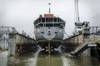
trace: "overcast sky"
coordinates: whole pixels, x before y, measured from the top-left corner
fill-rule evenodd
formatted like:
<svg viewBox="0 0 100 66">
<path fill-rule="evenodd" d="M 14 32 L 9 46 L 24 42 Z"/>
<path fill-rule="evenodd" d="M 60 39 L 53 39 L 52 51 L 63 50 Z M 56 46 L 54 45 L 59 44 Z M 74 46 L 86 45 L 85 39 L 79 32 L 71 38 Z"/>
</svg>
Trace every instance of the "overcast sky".
<svg viewBox="0 0 100 66">
<path fill-rule="evenodd" d="M 23 29 L 27 34 L 32 35 L 33 35 L 34 28 L 33 21 L 41 14 L 48 13 L 48 3 L 50 2 L 52 3 L 51 7 L 52 13 L 56 14 L 55 15 L 60 17 L 66 21 L 66 27 L 65 29 L 68 34 L 72 33 L 74 26 L 74 0 L 0 0 L 0 25 L 3 25 L 16 27 L 16 28 L 20 33 Z M 90 25 L 100 25 L 100 0 L 79 0 L 79 13 L 81 21 L 88 21 L 92 24 Z"/>
</svg>

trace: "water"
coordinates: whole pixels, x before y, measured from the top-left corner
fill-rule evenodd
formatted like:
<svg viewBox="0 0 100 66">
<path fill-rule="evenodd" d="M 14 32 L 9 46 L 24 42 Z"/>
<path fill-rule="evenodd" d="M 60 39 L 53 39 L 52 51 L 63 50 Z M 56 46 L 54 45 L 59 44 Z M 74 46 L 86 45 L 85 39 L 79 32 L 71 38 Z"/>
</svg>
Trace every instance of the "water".
<svg viewBox="0 0 100 66">
<path fill-rule="evenodd" d="M 37 66 L 62 66 L 63 65 L 62 60 L 60 54 L 56 52 L 57 53 L 45 54 L 42 52 L 40 52 L 38 57 Z"/>
<path fill-rule="evenodd" d="M 38 59 L 40 59 L 41 58 L 39 55 L 38 57 L 39 51 L 38 52 L 34 54 L 34 53 L 29 54 L 25 56 L 21 57 L 13 58 L 15 57 L 8 57 L 8 52 L 6 51 L 2 52 L 0 52 L 0 66 L 38 66 L 36 65 L 43 66 L 40 64 L 41 65 L 37 64 Z M 53 59 L 54 57 L 54 60 L 58 60 L 56 63 L 55 61 L 56 64 L 57 63 L 60 65 L 63 66 L 100 66 L 100 63 L 98 59 L 96 58 L 92 58 L 89 56 L 82 56 L 74 58 L 70 57 L 66 57 L 62 55 L 60 56 L 50 56 L 52 55 L 48 56 L 48 57 Z M 43 58 L 47 56 L 46 55 L 42 55 L 42 57 Z M 47 66 L 51 66 L 49 63 Z M 49 61 L 47 60 L 45 59 L 45 61 Z M 54 62 L 52 61 L 53 64 Z M 60 64 L 59 63 L 59 61 L 60 63 Z M 59 60 L 60 59 L 60 61 Z"/>
<path fill-rule="evenodd" d="M 0 52 L 0 66 L 7 66 L 7 59 L 8 61 L 7 56 L 8 52 L 6 51 L 4 52 Z"/>
<path fill-rule="evenodd" d="M 63 57 L 63 63 L 64 65 L 62 66 L 100 66 L 99 62 L 97 58 L 92 58 L 88 56 L 83 56 L 74 58 L 68 57 Z"/>
</svg>

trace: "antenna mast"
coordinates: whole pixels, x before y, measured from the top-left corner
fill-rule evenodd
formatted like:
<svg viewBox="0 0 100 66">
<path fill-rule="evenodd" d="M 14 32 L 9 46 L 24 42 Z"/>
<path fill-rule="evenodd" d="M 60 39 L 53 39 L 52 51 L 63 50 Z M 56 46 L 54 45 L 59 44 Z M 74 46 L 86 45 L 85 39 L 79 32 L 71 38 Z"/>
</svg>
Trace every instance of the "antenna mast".
<svg viewBox="0 0 100 66">
<path fill-rule="evenodd" d="M 49 7 L 49 13 L 51 13 L 51 3 L 48 3 Z"/>
</svg>

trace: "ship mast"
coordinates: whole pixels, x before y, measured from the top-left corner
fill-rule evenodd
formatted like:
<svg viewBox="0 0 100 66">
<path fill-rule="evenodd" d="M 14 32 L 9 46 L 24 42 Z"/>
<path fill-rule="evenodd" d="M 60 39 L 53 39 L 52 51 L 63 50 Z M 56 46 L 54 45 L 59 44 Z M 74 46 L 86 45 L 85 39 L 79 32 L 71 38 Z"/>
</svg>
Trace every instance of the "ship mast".
<svg viewBox="0 0 100 66">
<path fill-rule="evenodd" d="M 51 3 L 48 3 L 49 7 L 49 15 L 51 12 Z"/>
</svg>

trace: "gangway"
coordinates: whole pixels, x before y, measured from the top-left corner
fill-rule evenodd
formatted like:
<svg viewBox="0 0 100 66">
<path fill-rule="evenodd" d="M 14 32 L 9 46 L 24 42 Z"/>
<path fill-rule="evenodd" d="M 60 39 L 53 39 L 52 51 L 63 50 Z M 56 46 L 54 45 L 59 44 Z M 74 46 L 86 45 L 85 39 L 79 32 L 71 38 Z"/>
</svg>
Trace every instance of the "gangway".
<svg viewBox="0 0 100 66">
<path fill-rule="evenodd" d="M 92 43 L 85 43 L 79 46 L 73 51 L 70 53 L 71 55 L 78 56 L 79 55 L 84 51 L 89 48 L 93 48 L 97 46 L 96 44 Z"/>
</svg>

